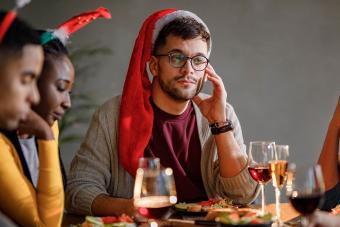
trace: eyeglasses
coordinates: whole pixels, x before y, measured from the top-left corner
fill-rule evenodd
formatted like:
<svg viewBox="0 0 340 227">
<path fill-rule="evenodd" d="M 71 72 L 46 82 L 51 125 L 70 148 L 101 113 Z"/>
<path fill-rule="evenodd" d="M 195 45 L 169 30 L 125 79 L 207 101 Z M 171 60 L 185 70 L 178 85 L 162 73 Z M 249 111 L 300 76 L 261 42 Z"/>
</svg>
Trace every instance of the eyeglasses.
<svg viewBox="0 0 340 227">
<path fill-rule="evenodd" d="M 203 71 L 207 66 L 209 62 L 209 59 L 201 55 L 197 55 L 193 57 L 189 57 L 185 55 L 182 53 L 177 52 L 174 52 L 166 54 L 162 54 L 154 55 L 157 57 L 168 56 L 169 62 L 170 65 L 176 68 L 180 68 L 184 66 L 187 62 L 188 59 L 190 59 L 190 61 L 192 68 L 196 71 Z"/>
</svg>

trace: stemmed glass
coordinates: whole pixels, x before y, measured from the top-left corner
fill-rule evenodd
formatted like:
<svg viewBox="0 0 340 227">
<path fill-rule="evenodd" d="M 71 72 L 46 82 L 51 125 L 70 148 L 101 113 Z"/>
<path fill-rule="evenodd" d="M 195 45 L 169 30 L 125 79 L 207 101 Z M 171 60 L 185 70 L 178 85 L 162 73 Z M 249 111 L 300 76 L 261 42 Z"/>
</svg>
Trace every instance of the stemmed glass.
<svg viewBox="0 0 340 227">
<path fill-rule="evenodd" d="M 146 218 L 148 218 L 148 222 L 151 226 L 155 226 L 156 222 L 152 219 L 157 219 L 162 218 L 177 201 L 176 190 L 173 176 L 173 172 L 171 168 L 161 168 L 159 164 L 159 159 L 142 158 L 139 162 L 140 168 L 137 169 L 134 188 L 134 205 L 140 214 Z"/>
<path fill-rule="evenodd" d="M 280 226 L 282 225 L 281 216 L 280 202 L 280 198 L 281 190 L 286 181 L 287 177 L 287 173 L 288 163 L 287 159 L 289 155 L 289 146 L 287 145 L 276 145 L 275 148 L 275 159 L 269 162 L 270 164 L 270 170 L 272 178 L 272 182 L 275 189 L 275 201 L 276 209 L 277 225 Z"/>
<path fill-rule="evenodd" d="M 269 169 L 269 161 L 273 159 L 274 157 L 275 142 L 269 141 L 251 141 L 249 148 L 249 155 L 248 168 L 249 172 L 253 179 L 259 183 L 261 188 L 262 199 L 261 204 L 261 215 L 264 215 L 265 211 L 265 206 L 264 185 L 271 180 L 271 177 Z"/>
<path fill-rule="evenodd" d="M 291 190 L 287 190 L 287 195 L 291 204 L 296 211 L 303 215 L 302 224 L 304 226 L 308 226 L 308 219 L 306 218 L 310 215 L 321 205 L 323 196 L 325 189 L 323 177 L 322 172 L 320 165 L 314 165 L 306 169 L 304 168 L 299 168 L 296 170 L 289 170 L 293 172 Z"/>
</svg>

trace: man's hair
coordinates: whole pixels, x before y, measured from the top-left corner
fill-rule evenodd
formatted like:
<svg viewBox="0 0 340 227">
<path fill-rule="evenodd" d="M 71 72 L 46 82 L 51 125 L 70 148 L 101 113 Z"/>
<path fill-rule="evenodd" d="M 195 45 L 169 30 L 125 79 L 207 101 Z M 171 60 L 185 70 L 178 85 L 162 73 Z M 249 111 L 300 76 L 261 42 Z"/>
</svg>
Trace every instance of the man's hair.
<svg viewBox="0 0 340 227">
<path fill-rule="evenodd" d="M 31 44 L 40 45 L 40 38 L 38 33 L 28 24 L 22 20 L 17 17 L 16 17 L 4 36 L 3 40 L 0 44 L 0 53 L 2 52 L 8 54 L 12 54 L 21 55 L 23 47 L 26 45 Z M 4 18 L 7 13 L 6 11 L 0 10 L 0 23 L 2 22 Z"/>
<path fill-rule="evenodd" d="M 194 19 L 190 17 L 179 17 L 164 26 L 159 33 L 159 34 L 155 42 L 153 49 L 153 55 L 157 55 L 157 50 L 166 43 L 166 38 L 170 35 L 172 35 L 180 37 L 185 40 L 189 39 L 193 39 L 200 36 L 208 43 L 210 40 L 210 35 L 204 26 L 204 25 L 198 22 Z"/>
</svg>

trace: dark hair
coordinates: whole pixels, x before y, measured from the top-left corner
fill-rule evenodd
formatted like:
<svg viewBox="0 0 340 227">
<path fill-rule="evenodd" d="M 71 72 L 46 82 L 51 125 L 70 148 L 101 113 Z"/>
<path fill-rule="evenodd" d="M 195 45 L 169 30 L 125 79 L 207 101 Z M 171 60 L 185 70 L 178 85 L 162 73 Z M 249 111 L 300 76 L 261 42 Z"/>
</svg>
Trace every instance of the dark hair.
<svg viewBox="0 0 340 227">
<path fill-rule="evenodd" d="M 28 24 L 22 20 L 20 18 L 16 17 L 4 36 L 3 40 L 0 44 L 0 52 L 6 52 L 6 54 L 10 53 L 17 54 L 21 54 L 22 52 L 23 47 L 28 44 L 33 44 L 40 45 L 40 38 L 38 33 Z M 4 18 L 7 13 L 6 11 L 0 10 L 0 23 L 2 22 Z"/>
<path fill-rule="evenodd" d="M 65 46 L 59 39 L 55 38 L 46 43 L 42 45 L 44 54 L 44 62 L 42 71 L 42 75 L 50 69 L 50 67 L 56 59 L 60 58 L 65 56 L 68 57 L 68 51 Z M 38 30 L 38 32 L 40 35 L 40 36 L 46 32 L 45 30 Z"/>
<path fill-rule="evenodd" d="M 170 35 L 178 36 L 185 40 L 188 39 L 193 39 L 200 36 L 208 43 L 210 40 L 210 35 L 206 29 L 203 24 L 200 23 L 193 18 L 189 17 L 179 17 L 164 26 L 159 33 L 159 34 L 155 42 L 153 49 L 153 54 L 155 55 L 159 47 L 163 46 L 166 42 L 166 38 Z"/>
<path fill-rule="evenodd" d="M 45 55 L 51 55 L 57 57 L 63 55 L 68 55 L 68 52 L 64 44 L 57 38 L 55 38 L 46 43 L 42 45 Z M 46 32 L 48 31 L 42 30 L 38 30 L 38 32 L 40 36 Z"/>
</svg>

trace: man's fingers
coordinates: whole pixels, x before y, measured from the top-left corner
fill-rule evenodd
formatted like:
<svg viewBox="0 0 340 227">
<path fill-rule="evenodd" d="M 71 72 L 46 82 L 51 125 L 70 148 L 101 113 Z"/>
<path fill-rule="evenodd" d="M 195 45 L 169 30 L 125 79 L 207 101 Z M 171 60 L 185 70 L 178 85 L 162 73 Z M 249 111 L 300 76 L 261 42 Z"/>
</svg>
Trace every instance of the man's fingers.
<svg viewBox="0 0 340 227">
<path fill-rule="evenodd" d="M 196 104 L 197 105 L 199 106 L 203 100 L 202 98 L 197 95 L 192 99 Z"/>
</svg>

